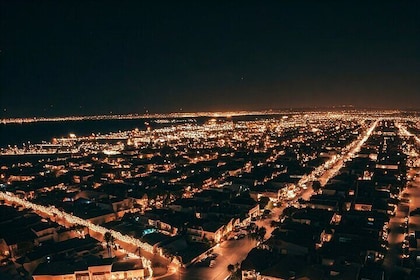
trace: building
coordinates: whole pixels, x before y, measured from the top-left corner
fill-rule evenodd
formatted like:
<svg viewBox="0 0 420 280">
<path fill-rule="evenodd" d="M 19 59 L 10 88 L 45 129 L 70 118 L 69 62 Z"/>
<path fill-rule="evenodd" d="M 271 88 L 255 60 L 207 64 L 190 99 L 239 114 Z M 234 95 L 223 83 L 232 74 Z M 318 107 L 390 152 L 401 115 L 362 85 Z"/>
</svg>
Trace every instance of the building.
<svg viewBox="0 0 420 280">
<path fill-rule="evenodd" d="M 112 259 L 98 259 L 98 260 L 78 262 L 72 263 L 68 261 L 54 262 L 49 262 L 39 265 L 33 274 L 33 279 L 36 280 L 103 280 L 114 279 L 137 280 L 144 279 L 148 272 L 146 272 L 141 261 L 142 260 L 133 260 L 115 261 Z"/>
</svg>

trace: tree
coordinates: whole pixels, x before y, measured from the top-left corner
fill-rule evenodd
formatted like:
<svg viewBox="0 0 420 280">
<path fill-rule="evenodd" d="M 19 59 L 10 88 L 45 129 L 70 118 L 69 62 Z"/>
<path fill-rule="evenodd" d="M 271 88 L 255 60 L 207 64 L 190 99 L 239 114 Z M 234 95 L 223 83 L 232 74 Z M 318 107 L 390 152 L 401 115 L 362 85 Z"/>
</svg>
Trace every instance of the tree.
<svg viewBox="0 0 420 280">
<path fill-rule="evenodd" d="M 258 228 L 257 231 L 257 238 L 259 241 L 263 241 L 266 233 L 267 232 L 266 228 L 262 226 L 263 227 Z"/>
<path fill-rule="evenodd" d="M 83 225 L 77 224 L 74 228 L 77 234 L 83 238 L 85 238 L 85 231 L 84 233 L 85 227 Z"/>
<path fill-rule="evenodd" d="M 107 231 L 104 235 L 104 239 L 106 243 L 108 252 L 108 256 L 111 257 L 112 257 L 112 247 L 114 244 L 115 239 L 114 238 L 111 233 L 112 232 Z"/>
<path fill-rule="evenodd" d="M 319 181 L 316 181 L 312 182 L 312 188 L 314 192 L 318 192 L 321 188 L 321 183 Z"/>
<path fill-rule="evenodd" d="M 281 223 L 282 222 L 278 222 L 274 220 L 273 219 L 270 223 L 270 226 L 274 228 L 279 226 Z"/>
<path fill-rule="evenodd" d="M 230 272 L 230 276 L 227 278 L 230 280 L 238 280 L 242 279 L 239 268 L 241 268 L 240 267 L 239 263 L 235 264 L 230 264 L 227 266 L 227 270 Z"/>
</svg>

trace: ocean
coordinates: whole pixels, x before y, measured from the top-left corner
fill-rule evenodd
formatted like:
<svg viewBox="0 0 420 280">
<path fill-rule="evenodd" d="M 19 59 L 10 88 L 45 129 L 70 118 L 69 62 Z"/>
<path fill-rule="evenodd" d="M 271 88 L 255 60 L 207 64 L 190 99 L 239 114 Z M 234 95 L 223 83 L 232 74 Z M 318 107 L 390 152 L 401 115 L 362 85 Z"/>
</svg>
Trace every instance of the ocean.
<svg viewBox="0 0 420 280">
<path fill-rule="evenodd" d="M 115 132 L 127 130 L 131 130 L 136 128 L 141 129 L 145 129 L 145 122 L 151 121 L 147 119 L 125 119 L 123 120 L 92 120 L 74 121 L 52 122 L 37 122 L 17 124 L 0 124 L 0 147 L 6 147 L 9 145 L 16 145 L 21 146 L 29 141 L 34 144 L 44 141 L 48 142 L 55 138 L 66 136 L 68 136 L 71 132 L 79 136 L 86 136 L 95 133 L 102 133 Z M 152 126 L 163 126 L 159 124 L 152 124 Z"/>
</svg>

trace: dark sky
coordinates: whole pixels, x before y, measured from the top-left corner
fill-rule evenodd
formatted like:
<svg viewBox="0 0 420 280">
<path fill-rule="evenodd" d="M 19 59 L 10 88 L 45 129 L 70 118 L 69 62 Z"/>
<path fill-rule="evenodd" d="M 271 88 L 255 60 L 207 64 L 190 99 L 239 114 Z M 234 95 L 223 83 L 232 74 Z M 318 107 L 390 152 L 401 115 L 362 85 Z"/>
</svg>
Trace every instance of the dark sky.
<svg viewBox="0 0 420 280">
<path fill-rule="evenodd" d="M 318 107 L 348 105 L 359 107 L 402 108 L 420 108 L 420 1 L 228 1 L 111 1 L 25 1 L 1 0 L 0 58 L 1 62 L 1 116 L 39 116 L 110 113 L 131 113 L 184 111 L 270 109 L 297 107 Z"/>
</svg>

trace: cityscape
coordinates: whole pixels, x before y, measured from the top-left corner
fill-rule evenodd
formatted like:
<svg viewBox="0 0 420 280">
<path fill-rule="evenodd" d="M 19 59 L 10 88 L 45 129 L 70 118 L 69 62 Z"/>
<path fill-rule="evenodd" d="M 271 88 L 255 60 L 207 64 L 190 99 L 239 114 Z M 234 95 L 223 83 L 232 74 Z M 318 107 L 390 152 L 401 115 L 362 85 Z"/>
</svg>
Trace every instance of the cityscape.
<svg viewBox="0 0 420 280">
<path fill-rule="evenodd" d="M 417 243 L 420 238 L 420 116 L 416 112 L 336 110 L 331 111 L 235 113 L 191 116 L 136 117 L 140 128 L 103 134 L 77 135 L 73 133 L 46 141 L 4 147 L 0 151 L 1 165 L 0 178 L 2 275 L 38 280 L 47 279 L 381 279 L 415 279 L 419 276 L 420 256 Z"/>
<path fill-rule="evenodd" d="M 63 0 L 57 1 L 23 0 L 0 0 L 0 280 L 412 280 L 420 278 L 420 1 L 277 0 L 221 1 Z"/>
</svg>

